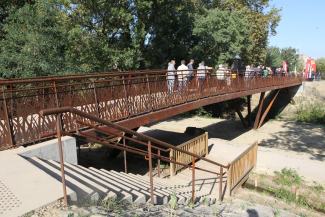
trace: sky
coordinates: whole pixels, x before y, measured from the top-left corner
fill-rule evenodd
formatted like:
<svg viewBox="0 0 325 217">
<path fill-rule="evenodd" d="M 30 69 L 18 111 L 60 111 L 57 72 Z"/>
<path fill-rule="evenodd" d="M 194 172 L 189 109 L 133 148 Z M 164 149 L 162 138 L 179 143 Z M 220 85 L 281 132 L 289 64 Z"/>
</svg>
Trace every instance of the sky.
<svg viewBox="0 0 325 217">
<path fill-rule="evenodd" d="M 290 47 L 297 48 L 299 45 L 299 54 L 303 54 L 316 59 L 321 57 L 325 57 L 325 0 L 271 0 L 269 5 L 275 5 L 276 8 L 282 8 L 281 12 L 282 17 L 278 27 L 276 28 L 277 34 L 276 36 L 270 36 L 269 41 L 269 46 L 277 46 L 281 48 Z"/>
</svg>

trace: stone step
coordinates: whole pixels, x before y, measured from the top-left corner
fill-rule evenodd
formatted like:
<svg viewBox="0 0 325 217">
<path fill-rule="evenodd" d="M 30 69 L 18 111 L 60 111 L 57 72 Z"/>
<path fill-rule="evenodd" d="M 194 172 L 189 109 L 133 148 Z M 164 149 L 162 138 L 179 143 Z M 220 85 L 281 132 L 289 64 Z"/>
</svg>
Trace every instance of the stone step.
<svg viewBox="0 0 325 217">
<path fill-rule="evenodd" d="M 118 177 L 122 177 L 126 183 L 132 184 L 141 189 L 141 192 L 149 192 L 150 194 L 150 185 L 144 185 L 142 181 L 139 179 L 133 177 L 129 174 L 126 174 L 122 172 L 117 172 L 112 170 L 110 171 L 109 171 L 113 176 Z M 162 192 L 158 191 L 154 191 L 154 195 L 158 196 L 157 197 L 157 204 L 163 204 L 163 205 L 167 204 L 168 200 L 168 195 L 164 195 Z M 151 199 L 151 195 L 149 195 L 146 197 L 150 199 L 146 200 L 148 201 Z M 157 188 L 157 185 L 154 185 L 154 188 Z"/>
<path fill-rule="evenodd" d="M 165 179 L 158 180 L 160 179 L 158 177 L 155 181 L 154 179 L 154 192 L 159 191 L 160 191 L 170 198 L 168 203 L 170 203 L 172 198 L 172 196 L 176 191 L 176 202 L 180 204 L 186 203 L 191 197 L 192 195 L 192 186 L 187 185 L 187 186 L 170 185 L 170 187 L 166 188 L 157 188 L 155 185 L 156 182 L 161 181 L 165 181 Z M 129 174 L 132 176 L 138 179 L 142 179 L 143 183 L 147 186 L 151 185 L 150 184 L 150 182 L 149 177 L 139 175 Z"/>
<path fill-rule="evenodd" d="M 101 199 L 105 197 L 109 192 L 108 188 L 97 180 L 87 172 L 80 170 L 68 163 L 65 163 L 64 166 L 65 174 L 70 177 L 82 184 L 93 190 L 93 191 L 98 193 L 99 197 L 98 199 Z M 57 161 L 49 160 L 45 162 L 51 165 L 51 166 L 57 168 L 55 169 L 60 170 L 60 165 Z"/>
<path fill-rule="evenodd" d="M 138 191 L 140 190 L 140 189 L 133 186 L 127 185 L 124 184 L 122 179 L 120 180 L 110 176 L 102 171 L 95 168 L 90 167 L 89 170 L 90 173 L 106 182 L 108 186 L 112 188 L 114 186 L 115 188 L 119 188 L 121 193 L 123 193 L 126 197 L 126 195 L 130 195 L 127 201 L 131 203 L 145 203 L 146 201 L 146 196 Z"/>
<path fill-rule="evenodd" d="M 117 181 L 117 180 L 121 180 L 121 184 L 122 182 L 123 184 L 131 187 L 131 188 L 135 188 L 137 192 L 141 193 L 145 195 L 145 201 L 147 202 L 151 202 L 151 197 L 150 190 L 147 190 L 149 189 L 145 187 L 132 182 L 130 182 L 128 178 L 119 174 L 113 173 L 112 171 L 108 171 L 103 169 L 100 170 L 105 173 L 113 179 Z M 157 198 L 162 196 L 163 195 L 159 195 L 155 194 L 154 197 L 154 203 L 157 204 L 158 204 L 158 200 L 162 200 L 161 198 Z"/>
<path fill-rule="evenodd" d="M 69 175 L 65 174 L 66 186 L 73 190 L 77 194 L 77 198 L 78 202 L 85 200 L 96 201 L 100 198 L 99 197 L 98 193 L 94 191 L 85 185 L 76 180 L 69 176 Z M 60 182 L 62 180 L 61 175 L 61 170 L 56 168 L 49 164 L 44 161 L 34 157 L 28 159 L 30 162 L 56 179 Z"/>
</svg>

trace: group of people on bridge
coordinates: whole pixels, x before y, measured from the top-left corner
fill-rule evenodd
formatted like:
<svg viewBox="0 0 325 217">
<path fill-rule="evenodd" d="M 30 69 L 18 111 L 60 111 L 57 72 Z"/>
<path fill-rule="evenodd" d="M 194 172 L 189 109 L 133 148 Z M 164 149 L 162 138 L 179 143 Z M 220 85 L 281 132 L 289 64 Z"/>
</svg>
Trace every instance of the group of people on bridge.
<svg viewBox="0 0 325 217">
<path fill-rule="evenodd" d="M 185 90 L 189 84 L 195 77 L 197 80 L 197 84 L 200 89 L 204 88 L 205 81 L 208 76 L 213 72 L 212 67 L 206 66 L 204 61 L 200 62 L 196 71 L 193 67 L 194 59 L 191 59 L 187 66 L 185 60 L 182 60 L 180 65 L 175 69 L 176 60 L 171 60 L 168 65 L 167 80 L 168 78 L 168 88 L 170 92 L 173 92 L 174 87 L 177 82 L 178 84 L 178 90 L 181 91 L 183 86 Z M 229 85 L 231 84 L 231 79 L 238 76 L 242 76 L 246 78 L 249 78 L 257 76 L 261 77 L 278 76 L 285 76 L 285 71 L 281 68 L 277 68 L 271 69 L 271 67 L 266 67 L 261 65 L 256 67 L 252 65 L 245 66 L 243 61 L 236 69 L 234 65 L 230 68 L 223 64 L 219 65 L 219 67 L 215 73 L 218 80 L 226 80 L 226 84 Z"/>
</svg>

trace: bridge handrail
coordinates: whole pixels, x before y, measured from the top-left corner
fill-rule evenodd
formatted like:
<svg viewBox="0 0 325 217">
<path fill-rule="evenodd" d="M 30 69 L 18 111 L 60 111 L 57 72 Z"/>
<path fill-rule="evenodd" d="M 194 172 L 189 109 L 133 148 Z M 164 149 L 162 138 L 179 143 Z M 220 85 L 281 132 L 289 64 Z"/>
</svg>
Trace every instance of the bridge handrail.
<svg viewBox="0 0 325 217">
<path fill-rule="evenodd" d="M 192 71 L 199 74 L 203 74 L 203 69 L 193 69 L 189 70 L 175 70 L 171 71 L 165 70 L 146 70 L 118 72 L 91 73 L 87 74 L 78 74 L 66 75 L 46 76 L 32 77 L 24 78 L 2 79 L 0 79 L 0 86 L 13 85 L 27 84 L 44 83 L 49 83 L 67 81 L 76 80 L 91 79 L 95 79 L 111 77 L 117 77 L 137 75 L 155 74 L 159 74 L 166 75 L 167 72 L 188 71 Z M 253 72 L 248 70 L 241 70 L 221 69 L 205 69 L 207 72 L 213 72 L 208 74 L 216 74 L 220 73 L 220 71 L 233 73 L 236 74 L 240 74 L 244 75 L 246 71 L 247 72 Z M 254 72 L 257 74 L 264 74 L 264 72 Z"/>
<path fill-rule="evenodd" d="M 137 132 L 130 129 L 108 121 L 102 119 L 97 117 L 81 111 L 72 107 L 63 107 L 61 108 L 55 108 L 51 109 L 43 110 L 40 111 L 40 116 L 54 115 L 56 114 L 65 113 L 69 112 L 80 116 L 88 119 L 102 124 L 110 127 L 138 137 L 152 142 L 159 145 L 172 149 L 176 150 L 183 153 L 208 162 L 210 163 L 227 169 L 228 168 L 230 167 L 230 164 L 226 165 L 223 165 L 211 160 L 189 152 L 177 147 L 156 139 Z"/>
</svg>

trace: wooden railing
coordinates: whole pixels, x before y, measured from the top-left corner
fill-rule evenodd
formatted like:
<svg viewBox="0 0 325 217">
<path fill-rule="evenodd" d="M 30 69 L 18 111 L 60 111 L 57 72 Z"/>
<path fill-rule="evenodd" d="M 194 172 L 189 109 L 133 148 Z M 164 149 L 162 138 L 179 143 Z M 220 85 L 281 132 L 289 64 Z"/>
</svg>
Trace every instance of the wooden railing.
<svg viewBox="0 0 325 217">
<path fill-rule="evenodd" d="M 227 181 L 227 196 L 231 196 L 233 192 L 247 180 L 249 176 L 249 173 L 256 167 L 257 157 L 258 142 L 257 141 L 247 149 L 240 155 L 234 160 L 230 163 L 230 166 L 228 170 Z"/>
<path fill-rule="evenodd" d="M 177 146 L 177 147 L 181 149 L 192 153 L 200 156 L 207 155 L 208 153 L 208 132 L 205 132 L 205 134 L 203 134 L 193 139 L 182 144 Z M 179 164 L 170 163 L 170 176 L 174 176 L 176 172 L 184 167 L 182 164 L 187 164 L 192 163 L 192 156 L 173 149 L 170 152 L 170 159 L 171 159 L 176 162 L 181 163 L 181 164 Z"/>
</svg>

